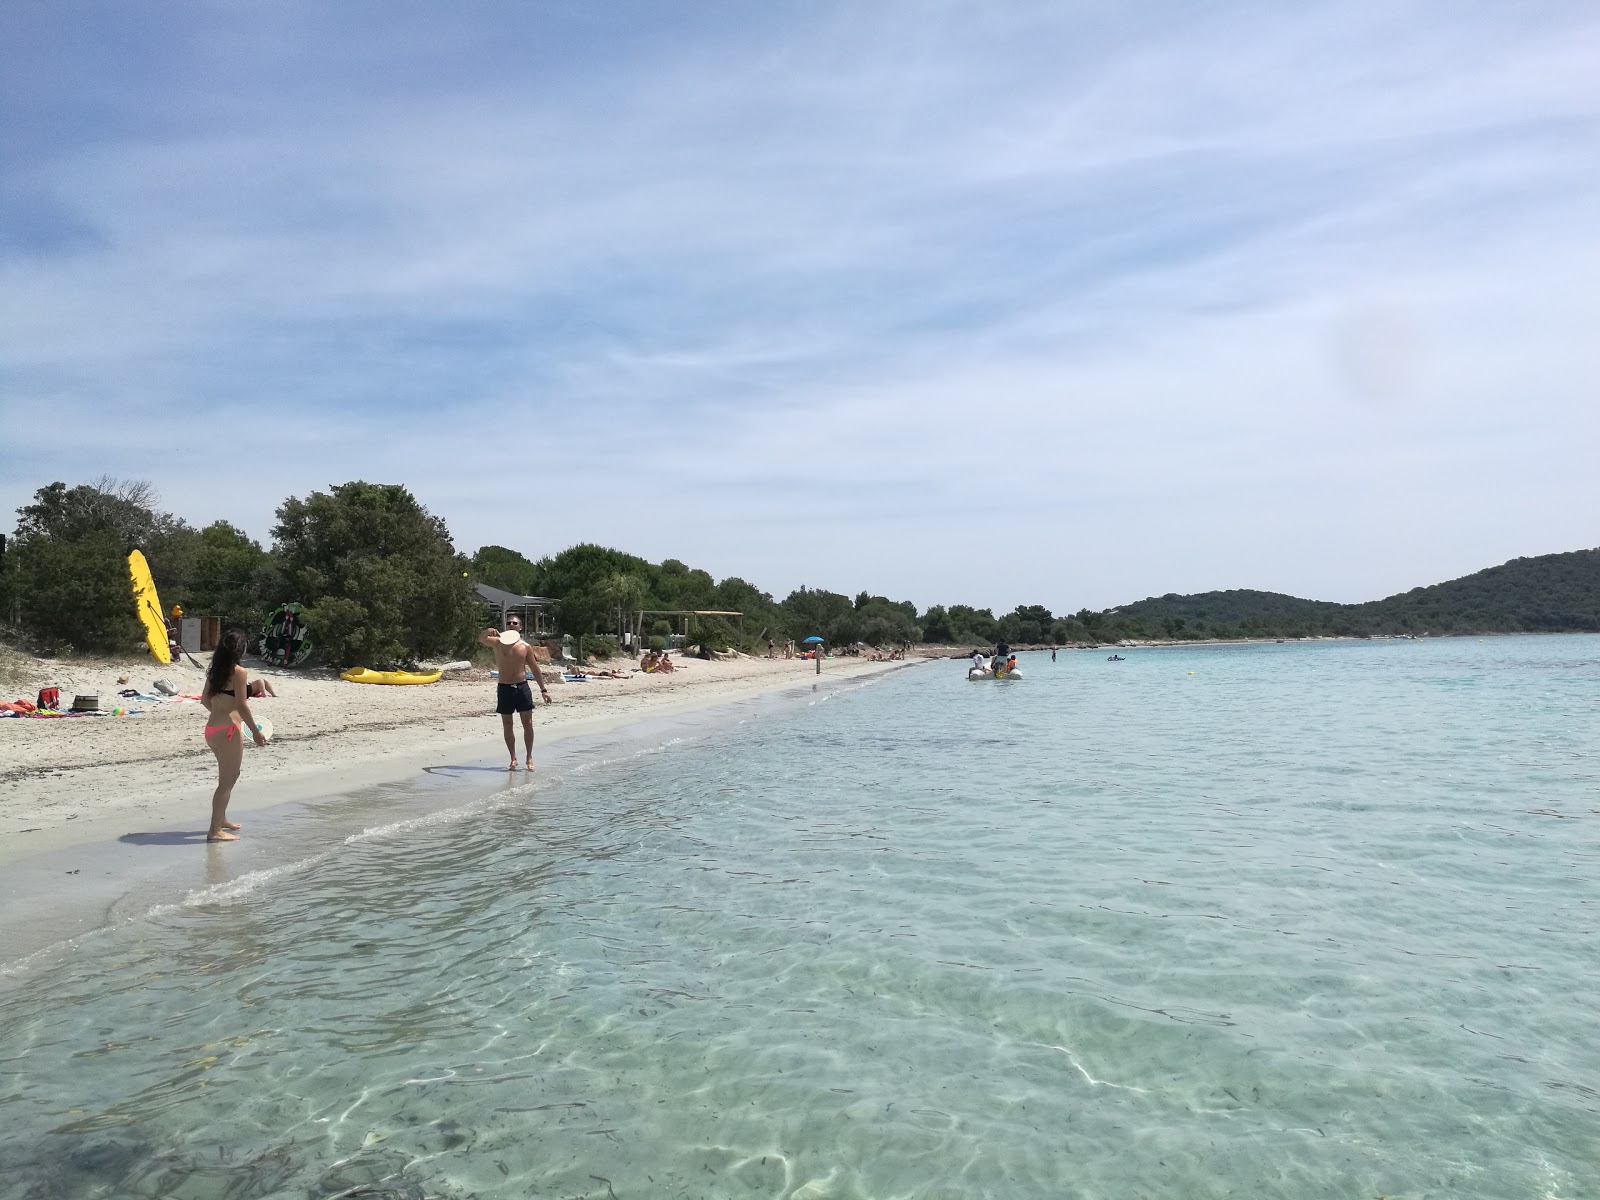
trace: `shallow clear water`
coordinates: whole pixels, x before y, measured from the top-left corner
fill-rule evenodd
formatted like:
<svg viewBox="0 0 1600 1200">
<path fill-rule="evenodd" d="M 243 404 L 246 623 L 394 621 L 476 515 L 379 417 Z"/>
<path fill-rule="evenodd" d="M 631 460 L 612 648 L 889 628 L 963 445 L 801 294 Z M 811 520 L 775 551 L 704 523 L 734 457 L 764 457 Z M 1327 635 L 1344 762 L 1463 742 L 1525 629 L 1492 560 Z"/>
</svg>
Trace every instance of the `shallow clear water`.
<svg viewBox="0 0 1600 1200">
<path fill-rule="evenodd" d="M 1600 1195 L 1600 1047 L 1595 1038 L 1600 837 L 1600 637 L 1550 637 L 1130 651 L 1119 665 L 1087 652 L 1029 656 L 1020 684 L 968 684 L 958 661 L 906 670 L 731 726 L 708 717 L 703 737 L 474 805 L 457 817 L 355 842 L 299 870 L 216 889 L 0 975 L 0 1196 L 1043 1197 L 1580 1197 Z"/>
</svg>

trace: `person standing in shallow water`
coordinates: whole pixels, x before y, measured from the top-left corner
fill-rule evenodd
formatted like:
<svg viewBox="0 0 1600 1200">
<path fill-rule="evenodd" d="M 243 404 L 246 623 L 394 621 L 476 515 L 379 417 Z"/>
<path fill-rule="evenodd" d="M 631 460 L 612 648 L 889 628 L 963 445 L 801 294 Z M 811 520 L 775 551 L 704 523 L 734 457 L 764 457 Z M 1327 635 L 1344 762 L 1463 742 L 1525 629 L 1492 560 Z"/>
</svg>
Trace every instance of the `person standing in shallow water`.
<svg viewBox="0 0 1600 1200">
<path fill-rule="evenodd" d="M 206 841 L 213 842 L 238 840 L 237 832 L 242 826 L 227 819 L 227 808 L 242 766 L 243 744 L 241 725 L 250 732 L 257 747 L 267 744 L 248 705 L 249 687 L 247 673 L 240 663 L 246 644 L 243 632 L 230 629 L 219 642 L 209 666 L 201 698 L 209 711 L 203 737 L 217 758 L 219 783 L 213 794 L 211 819 Z"/>
<path fill-rule="evenodd" d="M 547 705 L 552 702 L 532 647 L 521 638 L 521 619 L 515 615 L 506 617 L 507 630 L 503 633 L 492 628 L 486 629 L 480 640 L 493 649 L 498 678 L 496 712 L 502 716 L 504 736 L 510 758 L 508 770 L 515 771 L 518 767 L 513 716 L 520 713 L 524 737 L 526 770 L 533 770 L 532 750 L 533 738 L 532 711 L 534 706 L 530 688 L 525 676 L 531 673 Z"/>
</svg>

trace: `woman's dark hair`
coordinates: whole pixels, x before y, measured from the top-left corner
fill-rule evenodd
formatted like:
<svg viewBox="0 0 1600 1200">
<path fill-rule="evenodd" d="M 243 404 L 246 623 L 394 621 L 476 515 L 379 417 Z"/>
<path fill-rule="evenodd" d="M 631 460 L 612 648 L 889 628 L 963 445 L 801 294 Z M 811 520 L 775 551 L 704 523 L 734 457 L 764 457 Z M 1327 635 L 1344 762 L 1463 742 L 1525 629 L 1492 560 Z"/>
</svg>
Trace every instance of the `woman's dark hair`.
<svg viewBox="0 0 1600 1200">
<path fill-rule="evenodd" d="M 208 700 L 229 685 L 234 670 L 240 663 L 246 648 L 245 634 L 237 629 L 230 629 L 223 635 L 216 648 L 207 672 L 203 696 Z"/>
</svg>

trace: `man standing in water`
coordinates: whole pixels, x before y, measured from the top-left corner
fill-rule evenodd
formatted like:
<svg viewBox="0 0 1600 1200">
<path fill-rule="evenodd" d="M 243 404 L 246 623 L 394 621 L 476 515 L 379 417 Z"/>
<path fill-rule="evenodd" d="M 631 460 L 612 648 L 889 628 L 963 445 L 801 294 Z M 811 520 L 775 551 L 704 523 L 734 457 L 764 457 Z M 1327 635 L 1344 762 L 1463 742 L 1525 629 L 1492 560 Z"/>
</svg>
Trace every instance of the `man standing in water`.
<svg viewBox="0 0 1600 1200">
<path fill-rule="evenodd" d="M 504 736 L 510 757 L 509 771 L 517 770 L 516 742 L 512 714 L 520 713 L 526 750 L 525 767 L 533 771 L 532 748 L 533 740 L 532 711 L 534 706 L 530 688 L 525 676 L 532 674 L 547 705 L 551 699 L 532 647 L 521 639 L 521 618 L 513 615 L 506 618 L 507 629 L 503 633 L 492 628 L 486 629 L 480 640 L 493 649 L 498 678 L 496 712 L 502 716 Z"/>
</svg>

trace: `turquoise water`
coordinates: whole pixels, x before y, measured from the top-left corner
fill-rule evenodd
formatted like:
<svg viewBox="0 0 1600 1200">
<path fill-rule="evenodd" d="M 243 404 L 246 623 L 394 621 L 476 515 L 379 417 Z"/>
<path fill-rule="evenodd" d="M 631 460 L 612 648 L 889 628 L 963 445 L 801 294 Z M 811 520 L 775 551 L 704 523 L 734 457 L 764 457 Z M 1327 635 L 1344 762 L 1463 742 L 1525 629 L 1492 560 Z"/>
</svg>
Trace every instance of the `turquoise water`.
<svg viewBox="0 0 1600 1200">
<path fill-rule="evenodd" d="M 585 769 L 345 847 L 297 869 L 223 885 L 0 975 L 0 1195 L 8 1197 L 747 1197 L 1600 1197 L 1600 1045 L 1596 1038 L 1596 872 L 1600 865 L 1600 637 L 1550 637 L 1129 651 L 1120 665 L 1086 652 L 1028 656 L 1020 684 L 967 684 L 961 662 L 916 667 L 732 721 L 708 716 L 697 739 Z"/>
</svg>

